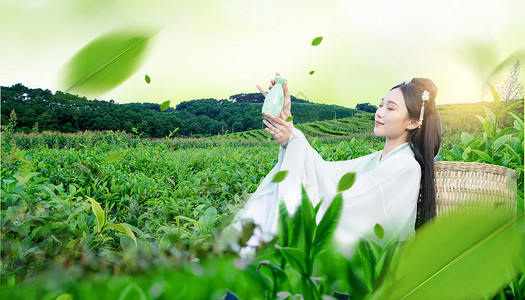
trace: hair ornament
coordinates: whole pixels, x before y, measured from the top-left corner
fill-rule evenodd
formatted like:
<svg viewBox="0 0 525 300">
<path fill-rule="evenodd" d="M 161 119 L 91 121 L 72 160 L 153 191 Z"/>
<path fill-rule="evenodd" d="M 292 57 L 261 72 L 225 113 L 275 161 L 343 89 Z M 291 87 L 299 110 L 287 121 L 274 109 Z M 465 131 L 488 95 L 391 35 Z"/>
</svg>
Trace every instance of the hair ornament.
<svg viewBox="0 0 525 300">
<path fill-rule="evenodd" d="M 411 83 L 411 80 L 405 80 L 407 81 L 403 81 L 398 85 L 407 85 Z"/>
<path fill-rule="evenodd" d="M 422 128 L 421 127 L 423 120 L 424 113 L 425 103 L 426 102 L 428 101 L 430 97 L 430 93 L 426 90 L 422 93 L 422 106 L 419 120 L 419 124 L 418 128 Z"/>
</svg>

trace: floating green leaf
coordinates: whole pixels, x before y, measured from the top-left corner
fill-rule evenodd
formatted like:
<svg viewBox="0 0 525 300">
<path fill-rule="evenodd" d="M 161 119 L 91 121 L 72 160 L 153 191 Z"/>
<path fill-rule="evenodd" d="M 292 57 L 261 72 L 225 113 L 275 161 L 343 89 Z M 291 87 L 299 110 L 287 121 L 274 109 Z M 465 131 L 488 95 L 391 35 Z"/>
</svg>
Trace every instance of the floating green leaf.
<svg viewBox="0 0 525 300">
<path fill-rule="evenodd" d="M 322 42 L 323 38 L 322 36 L 318 37 L 317 37 L 313 40 L 311 45 L 313 46 L 317 46 Z"/>
<path fill-rule="evenodd" d="M 315 72 L 316 71 L 311 71 L 310 70 L 309 75 L 313 75 Z"/>
<path fill-rule="evenodd" d="M 377 237 L 382 240 L 384 237 L 384 229 L 380 224 L 376 224 L 374 227 L 374 232 Z"/>
<path fill-rule="evenodd" d="M 355 173 L 351 172 L 348 172 L 342 176 L 338 184 L 337 191 L 338 193 L 341 192 L 345 191 L 351 188 L 353 185 L 356 179 Z"/>
<path fill-rule="evenodd" d="M 469 211 L 458 211 L 454 214 L 441 216 L 433 222 L 420 228 L 416 236 L 406 241 L 398 257 L 395 276 L 390 288 L 382 298 L 389 299 L 427 299 L 431 298 L 452 299 L 490 299 L 518 274 L 524 271 L 524 226 L 524 215 L 513 218 L 514 212 L 499 210 L 492 206 L 475 208 L 469 207 Z"/>
<path fill-rule="evenodd" d="M 91 203 L 91 207 L 93 212 L 95 215 L 97 222 L 98 233 L 100 233 L 105 223 L 105 219 L 104 212 L 99 203 L 95 200 L 89 197 L 88 198 L 88 199 Z"/>
<path fill-rule="evenodd" d="M 90 94 L 101 94 L 114 88 L 131 76 L 138 67 L 143 58 L 149 40 L 152 35 L 151 33 L 141 33 L 126 31 L 114 31 L 96 38 L 81 49 L 65 66 L 63 74 L 63 84 L 67 92 L 72 91 Z"/>
<path fill-rule="evenodd" d="M 145 78 L 146 83 L 150 84 L 151 80 L 151 79 L 146 73 Z"/>
<path fill-rule="evenodd" d="M 112 163 L 120 159 L 122 155 L 122 152 L 120 151 L 116 151 L 109 154 L 108 155 L 105 160 L 106 163 Z"/>
<path fill-rule="evenodd" d="M 272 181 L 272 182 L 276 183 L 280 183 L 281 182 L 287 177 L 288 171 L 289 170 L 283 170 L 278 172 L 273 176 Z"/>
<path fill-rule="evenodd" d="M 109 229 L 113 229 L 123 233 L 132 238 L 135 243 L 136 247 L 137 245 L 137 243 L 136 238 L 134 234 L 131 229 L 126 226 L 122 224 L 111 224 L 106 227 Z"/>
<path fill-rule="evenodd" d="M 164 111 L 168 109 L 170 104 L 170 100 L 166 100 L 168 101 L 163 102 L 160 107 L 160 111 Z"/>
<path fill-rule="evenodd" d="M 491 78 L 498 73 L 506 66 L 512 63 L 515 63 L 516 61 L 521 59 L 521 60 L 525 59 L 525 48 L 522 48 L 515 51 L 509 55 L 491 71 L 488 77 L 489 78 Z"/>
<path fill-rule="evenodd" d="M 292 121 L 293 120 L 293 116 L 288 116 L 285 121 L 288 122 Z"/>
</svg>

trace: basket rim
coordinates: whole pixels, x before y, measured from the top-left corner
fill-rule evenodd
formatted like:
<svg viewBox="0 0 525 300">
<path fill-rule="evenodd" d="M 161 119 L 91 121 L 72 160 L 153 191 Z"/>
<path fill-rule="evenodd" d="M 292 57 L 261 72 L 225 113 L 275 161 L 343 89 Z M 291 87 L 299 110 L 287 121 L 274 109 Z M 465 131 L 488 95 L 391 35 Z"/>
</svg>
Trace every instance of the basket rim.
<svg viewBox="0 0 525 300">
<path fill-rule="evenodd" d="M 446 161 L 435 161 L 434 166 L 435 172 L 446 171 L 474 172 L 480 172 L 496 174 L 500 175 L 509 176 L 515 178 L 517 177 L 517 171 L 513 169 L 503 166 L 484 163 L 474 162 L 468 162 Z"/>
</svg>

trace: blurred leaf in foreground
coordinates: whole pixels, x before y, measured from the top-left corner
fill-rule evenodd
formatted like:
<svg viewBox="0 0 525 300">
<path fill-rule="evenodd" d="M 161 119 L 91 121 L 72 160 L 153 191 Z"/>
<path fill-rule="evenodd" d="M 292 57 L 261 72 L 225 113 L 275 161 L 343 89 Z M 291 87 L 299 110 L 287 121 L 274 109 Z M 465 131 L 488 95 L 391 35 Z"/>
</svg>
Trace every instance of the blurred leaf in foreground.
<svg viewBox="0 0 525 300">
<path fill-rule="evenodd" d="M 433 298 L 448 299 L 477 299 L 492 298 L 502 289 L 518 274 L 524 271 L 524 214 L 516 218 L 514 212 L 506 212 L 487 206 L 440 217 L 435 221 L 422 227 L 413 238 L 406 241 L 397 259 L 395 273 L 389 289 L 384 290 L 386 299 L 429 299 Z"/>
<path fill-rule="evenodd" d="M 152 35 L 151 33 L 135 32 L 134 31 L 115 31 L 105 34 L 94 39 L 76 53 L 65 66 L 62 76 L 63 85 L 67 92 L 73 91 L 77 93 L 94 95 L 106 92 L 116 87 L 132 75 L 139 65 L 142 60 L 149 41 Z"/>
</svg>

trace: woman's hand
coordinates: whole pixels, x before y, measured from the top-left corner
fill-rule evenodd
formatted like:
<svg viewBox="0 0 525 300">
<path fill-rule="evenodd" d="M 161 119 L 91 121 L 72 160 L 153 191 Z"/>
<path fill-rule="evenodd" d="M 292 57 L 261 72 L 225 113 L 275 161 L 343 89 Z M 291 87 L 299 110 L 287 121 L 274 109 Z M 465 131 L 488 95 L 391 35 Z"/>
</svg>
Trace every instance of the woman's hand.
<svg viewBox="0 0 525 300">
<path fill-rule="evenodd" d="M 283 108 L 281 112 L 280 117 L 274 116 L 268 113 L 264 113 L 265 119 L 263 121 L 267 127 L 265 130 L 277 140 L 283 147 L 287 146 L 289 138 L 293 129 L 293 121 L 288 122 L 284 121 L 291 115 L 291 97 L 287 87 L 287 81 L 283 85 L 284 97 Z M 263 96 L 266 97 L 266 93 L 258 84 L 257 87 Z M 272 79 L 269 88 L 270 90 L 276 82 Z M 281 74 L 275 73 L 279 76 Z"/>
<path fill-rule="evenodd" d="M 266 126 L 265 130 L 277 140 L 283 147 L 287 147 L 290 136 L 293 129 L 293 125 L 292 121 L 288 122 L 282 119 L 285 113 L 281 112 L 281 118 L 272 115 L 268 113 L 264 113 L 265 119 L 263 121 Z"/>
</svg>

